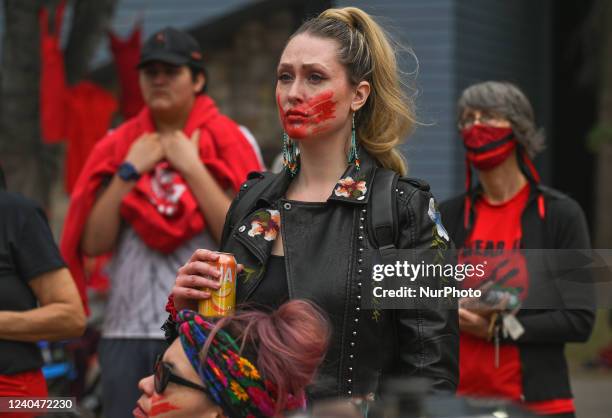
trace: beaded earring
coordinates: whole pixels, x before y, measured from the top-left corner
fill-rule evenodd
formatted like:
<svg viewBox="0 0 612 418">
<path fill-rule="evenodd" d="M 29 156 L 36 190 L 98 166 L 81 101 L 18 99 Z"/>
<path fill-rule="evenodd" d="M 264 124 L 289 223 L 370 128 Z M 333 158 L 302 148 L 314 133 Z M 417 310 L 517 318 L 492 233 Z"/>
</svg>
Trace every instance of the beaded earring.
<svg viewBox="0 0 612 418">
<path fill-rule="evenodd" d="M 293 177 L 297 174 L 298 169 L 297 160 L 297 147 L 293 140 L 284 132 L 283 135 L 283 143 L 282 147 L 283 159 L 283 165 L 286 171 Z"/>
<path fill-rule="evenodd" d="M 352 123 L 351 142 L 348 153 L 348 163 L 350 164 L 354 163 L 358 171 L 360 168 L 360 162 L 356 140 L 355 119 L 355 115 L 353 112 L 352 119 Z"/>
</svg>

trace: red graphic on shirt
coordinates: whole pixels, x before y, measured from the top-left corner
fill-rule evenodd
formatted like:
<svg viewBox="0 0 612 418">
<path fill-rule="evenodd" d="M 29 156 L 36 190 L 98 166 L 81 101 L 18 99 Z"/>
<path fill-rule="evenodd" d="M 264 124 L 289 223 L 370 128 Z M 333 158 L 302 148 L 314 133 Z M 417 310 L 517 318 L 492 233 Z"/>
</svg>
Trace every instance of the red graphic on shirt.
<svg viewBox="0 0 612 418">
<path fill-rule="evenodd" d="M 520 238 L 516 238 L 509 246 L 507 241 L 480 240 L 468 241 L 460 251 L 460 263 L 483 266 L 484 273 L 483 277 L 470 276 L 462 282 L 463 289 L 480 289 L 484 291 L 484 297 L 480 299 L 482 304 L 496 305 L 496 301 L 504 300 L 507 310 L 515 310 L 526 297 L 528 292 L 528 279 L 525 260 L 520 251 Z"/>
<path fill-rule="evenodd" d="M 280 96 L 277 96 L 277 102 L 281 121 L 285 131 L 291 139 L 303 139 L 310 135 L 326 131 L 326 127 L 322 122 L 335 118 L 336 102 L 332 100 L 334 93 L 330 90 L 315 96 L 300 104 L 293 106 L 286 110 L 283 109 L 280 102 Z"/>
<path fill-rule="evenodd" d="M 181 197 L 186 190 L 186 186 L 176 172 L 171 168 L 167 162 L 163 162 L 155 167 L 155 173 L 151 180 L 151 188 L 154 194 L 148 198 L 161 214 L 170 217 L 176 215 L 179 209 L 179 201 Z"/>
</svg>

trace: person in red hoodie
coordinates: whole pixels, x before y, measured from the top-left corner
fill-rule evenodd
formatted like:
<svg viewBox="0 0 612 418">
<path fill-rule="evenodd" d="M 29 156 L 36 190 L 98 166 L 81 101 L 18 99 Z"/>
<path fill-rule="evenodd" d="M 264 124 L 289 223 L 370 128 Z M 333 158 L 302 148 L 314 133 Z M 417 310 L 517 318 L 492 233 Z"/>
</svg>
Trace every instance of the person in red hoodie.
<svg viewBox="0 0 612 418">
<path fill-rule="evenodd" d="M 116 418 L 129 417 L 139 395 L 137 385 L 140 379 L 150 373 L 150 365 L 164 347 L 164 336 L 160 328 L 165 318 L 164 309 L 166 297 L 174 283 L 175 272 L 195 249 L 217 245 L 232 197 L 250 172 L 262 169 L 255 151 L 237 124 L 219 112 L 212 99 L 205 94 L 206 78 L 200 46 L 189 34 L 168 27 L 156 33 L 144 44 L 139 65 L 139 81 L 146 106 L 137 116 L 127 121 L 100 141 L 88 159 L 73 192 L 62 243 L 63 254 L 84 291 L 84 257 L 112 254 L 107 270 L 111 285 L 99 352 L 102 371 L 104 415 Z"/>
</svg>

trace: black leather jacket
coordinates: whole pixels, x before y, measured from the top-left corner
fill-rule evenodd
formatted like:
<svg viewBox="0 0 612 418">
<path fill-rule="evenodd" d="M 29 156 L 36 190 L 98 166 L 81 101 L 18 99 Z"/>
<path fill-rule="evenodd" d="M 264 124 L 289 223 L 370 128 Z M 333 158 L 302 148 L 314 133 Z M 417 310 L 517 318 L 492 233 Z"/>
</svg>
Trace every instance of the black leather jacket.
<svg viewBox="0 0 612 418">
<path fill-rule="evenodd" d="M 381 379 L 391 375 L 422 376 L 432 380 L 434 390 L 455 391 L 458 381 L 458 323 L 456 310 L 367 310 L 361 308 L 361 285 L 366 280 L 371 280 L 365 273 L 375 247 L 368 231 L 368 209 L 373 173 L 377 168 L 373 158 L 363 154 L 360 171 L 353 164 L 349 167 L 327 201 L 322 203 L 288 201 L 283 197 L 292 179 L 284 172 L 276 175 L 243 216 L 236 216 L 237 203 L 263 176 L 252 174 L 232 205 L 226 219 L 221 250 L 234 254 L 238 262 L 245 265 L 245 271 L 238 277 L 237 302 L 258 302 L 250 297 L 265 275 L 265 266 L 270 255 L 275 232 L 273 223 L 266 223 L 268 217 L 280 215 L 280 229 L 283 239 L 289 297 L 312 300 L 327 313 L 332 325 L 332 338 L 329 350 L 312 393 L 313 397 L 371 395 L 379 392 Z M 398 219 L 397 249 L 428 248 L 432 245 L 434 224 L 428 213 L 431 196 L 428 185 L 420 181 L 401 178 L 395 191 Z"/>
</svg>

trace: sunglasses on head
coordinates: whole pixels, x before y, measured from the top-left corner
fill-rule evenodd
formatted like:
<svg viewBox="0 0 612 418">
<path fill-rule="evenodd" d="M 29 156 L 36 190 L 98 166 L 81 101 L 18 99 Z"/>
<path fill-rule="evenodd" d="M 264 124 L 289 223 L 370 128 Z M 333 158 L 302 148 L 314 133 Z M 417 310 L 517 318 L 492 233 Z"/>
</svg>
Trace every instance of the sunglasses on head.
<svg viewBox="0 0 612 418">
<path fill-rule="evenodd" d="M 165 390 L 169 382 L 172 382 L 179 385 L 202 391 L 206 393 L 208 392 L 206 388 L 174 374 L 170 365 L 162 361 L 162 355 L 158 355 L 154 367 L 154 384 L 155 390 L 158 394 L 162 394 Z"/>
</svg>

